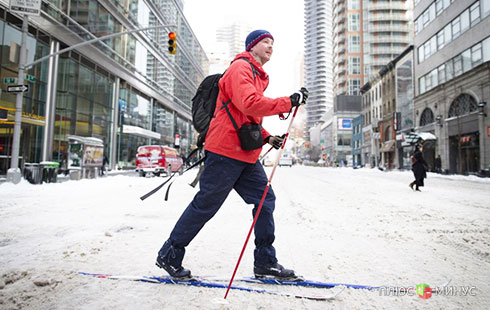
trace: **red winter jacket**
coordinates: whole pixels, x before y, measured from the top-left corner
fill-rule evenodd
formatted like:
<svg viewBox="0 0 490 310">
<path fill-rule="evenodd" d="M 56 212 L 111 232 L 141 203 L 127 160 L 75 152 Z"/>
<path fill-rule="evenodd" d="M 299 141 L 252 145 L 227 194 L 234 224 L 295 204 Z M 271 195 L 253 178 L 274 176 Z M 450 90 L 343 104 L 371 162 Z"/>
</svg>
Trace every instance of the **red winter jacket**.
<svg viewBox="0 0 490 310">
<path fill-rule="evenodd" d="M 252 163 L 256 162 L 261 152 L 261 148 L 249 151 L 242 150 L 238 134 L 229 117 L 225 109 L 222 109 L 223 103 L 231 99 L 231 101 L 228 105 L 229 110 L 239 128 L 244 124 L 254 123 L 261 124 L 264 116 L 270 116 L 289 112 L 291 108 L 291 102 L 289 97 L 280 97 L 275 99 L 264 97 L 263 93 L 267 87 L 269 82 L 269 77 L 262 67 L 253 57 L 249 52 L 243 52 L 237 55 L 219 82 L 220 91 L 217 100 L 215 115 L 211 121 L 208 132 L 205 139 L 205 150 L 245 162 Z M 262 129 L 262 134 L 264 139 L 270 135 L 265 129 Z M 250 63 L 256 68 L 255 80 Z M 240 58 L 247 58 L 251 63 L 241 59 Z"/>
</svg>

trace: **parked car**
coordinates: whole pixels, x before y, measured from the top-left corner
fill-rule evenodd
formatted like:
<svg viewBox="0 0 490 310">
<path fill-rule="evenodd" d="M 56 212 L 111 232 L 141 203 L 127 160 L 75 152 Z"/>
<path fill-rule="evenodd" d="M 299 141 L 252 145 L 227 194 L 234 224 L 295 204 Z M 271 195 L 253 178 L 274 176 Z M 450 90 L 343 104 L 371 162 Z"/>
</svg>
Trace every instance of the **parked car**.
<svg viewBox="0 0 490 310">
<path fill-rule="evenodd" d="M 293 163 L 293 159 L 291 155 L 292 154 L 287 153 L 283 153 L 280 158 L 278 163 L 280 167 L 281 166 L 288 166 L 292 167 Z"/>
<path fill-rule="evenodd" d="M 274 163 L 269 157 L 266 157 L 265 160 L 264 158 L 262 163 L 264 167 L 272 167 Z"/>
<path fill-rule="evenodd" d="M 148 145 L 144 146 L 140 146 L 137 151 L 136 160 L 136 170 L 143 178 L 148 172 L 158 176 L 163 173 L 166 175 L 178 171 L 181 175 L 183 172 L 183 161 L 176 149 L 167 146 L 157 145 Z"/>
</svg>

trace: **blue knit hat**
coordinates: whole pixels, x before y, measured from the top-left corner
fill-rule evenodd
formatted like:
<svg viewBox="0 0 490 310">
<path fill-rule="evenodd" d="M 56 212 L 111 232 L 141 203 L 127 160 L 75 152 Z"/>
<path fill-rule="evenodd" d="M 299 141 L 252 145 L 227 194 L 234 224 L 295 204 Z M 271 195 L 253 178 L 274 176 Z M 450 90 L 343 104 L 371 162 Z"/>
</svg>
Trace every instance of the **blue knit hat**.
<svg viewBox="0 0 490 310">
<path fill-rule="evenodd" d="M 253 47 L 254 46 L 263 39 L 266 38 L 270 38 L 274 40 L 273 36 L 267 31 L 265 30 L 257 30 L 253 31 L 248 35 L 246 39 L 245 44 L 246 51 L 250 51 Z"/>
</svg>

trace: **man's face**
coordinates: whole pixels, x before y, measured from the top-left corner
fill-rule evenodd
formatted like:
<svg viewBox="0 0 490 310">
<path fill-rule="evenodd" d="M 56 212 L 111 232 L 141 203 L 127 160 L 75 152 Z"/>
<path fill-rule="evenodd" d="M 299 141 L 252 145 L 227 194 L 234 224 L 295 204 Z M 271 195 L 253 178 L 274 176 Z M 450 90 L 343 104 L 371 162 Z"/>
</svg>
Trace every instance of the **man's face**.
<svg viewBox="0 0 490 310">
<path fill-rule="evenodd" d="M 261 61 L 262 65 L 263 65 L 268 61 L 270 60 L 273 50 L 273 43 L 274 43 L 273 39 L 269 38 L 264 38 L 264 39 L 257 43 L 250 51 L 253 55 L 258 57 Z"/>
</svg>

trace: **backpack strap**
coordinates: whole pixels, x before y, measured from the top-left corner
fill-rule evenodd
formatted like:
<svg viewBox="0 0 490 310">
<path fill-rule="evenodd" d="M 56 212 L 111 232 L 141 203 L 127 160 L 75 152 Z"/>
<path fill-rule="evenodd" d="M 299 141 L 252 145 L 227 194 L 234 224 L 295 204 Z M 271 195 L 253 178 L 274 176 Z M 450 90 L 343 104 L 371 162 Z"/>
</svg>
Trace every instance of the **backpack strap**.
<svg viewBox="0 0 490 310">
<path fill-rule="evenodd" d="M 233 124 L 233 125 L 236 130 L 238 134 L 239 130 L 239 129 L 236 123 L 229 110 L 227 106 L 230 102 L 231 104 L 231 99 L 223 103 L 223 107 L 220 109 L 224 108 L 226 111 L 230 119 Z"/>
<path fill-rule="evenodd" d="M 250 64 L 252 70 L 254 81 L 256 77 L 256 75 L 258 75 L 260 76 L 260 73 L 258 72 L 250 61 L 250 60 L 244 57 L 239 58 L 243 60 L 244 60 Z"/>
</svg>

